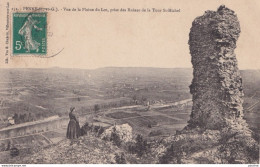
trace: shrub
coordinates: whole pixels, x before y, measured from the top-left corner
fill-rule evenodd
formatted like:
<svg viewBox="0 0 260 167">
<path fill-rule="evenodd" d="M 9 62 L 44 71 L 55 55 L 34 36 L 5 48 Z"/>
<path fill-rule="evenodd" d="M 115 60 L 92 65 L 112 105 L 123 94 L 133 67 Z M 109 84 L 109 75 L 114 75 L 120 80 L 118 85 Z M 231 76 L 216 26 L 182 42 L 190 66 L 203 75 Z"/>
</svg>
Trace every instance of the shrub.
<svg viewBox="0 0 260 167">
<path fill-rule="evenodd" d="M 127 149 L 130 154 L 135 154 L 135 143 L 129 142 L 127 144 Z"/>
<path fill-rule="evenodd" d="M 249 147 L 246 148 L 247 154 L 247 155 L 249 158 L 248 159 L 249 163 L 253 163 L 254 161 L 258 161 L 259 159 L 259 145 L 254 144 L 253 146 Z"/>
<path fill-rule="evenodd" d="M 97 134 L 98 136 L 99 138 L 104 131 L 105 131 L 104 127 L 100 126 L 100 127 Z"/>
<path fill-rule="evenodd" d="M 120 147 L 122 142 L 119 136 L 116 132 L 116 130 L 114 126 L 112 133 L 111 134 L 110 142 L 111 140 L 113 143 L 114 144 L 119 147 Z"/>
<path fill-rule="evenodd" d="M 117 164 L 126 164 L 126 161 L 124 153 L 120 154 L 122 155 L 116 154 L 115 156 L 115 160 Z"/>
<path fill-rule="evenodd" d="M 91 127 L 90 128 L 88 122 L 86 122 L 81 128 L 81 135 L 87 135 L 88 131 L 90 131 Z"/>
<path fill-rule="evenodd" d="M 10 149 L 10 154 L 13 158 L 14 157 L 19 155 L 19 150 L 16 148 L 14 147 Z"/>
<path fill-rule="evenodd" d="M 136 143 L 131 143 L 128 145 L 128 149 L 129 153 L 133 154 L 137 154 L 138 157 L 141 157 L 146 154 L 150 151 L 150 146 L 147 142 L 147 140 L 144 140 L 142 136 L 143 135 L 138 134 L 135 140 L 136 140 Z"/>
<path fill-rule="evenodd" d="M 96 126 L 92 125 L 90 127 L 87 121 L 81 128 L 81 135 L 87 135 L 89 131 L 90 132 L 94 132 L 97 136 L 97 137 L 101 137 L 99 136 L 105 131 L 104 127 L 100 126 Z"/>
<path fill-rule="evenodd" d="M 148 126 L 148 128 L 152 128 L 152 125 L 150 123 L 146 126 Z"/>
<path fill-rule="evenodd" d="M 180 164 L 181 164 L 181 159 L 183 155 L 183 150 L 180 144 L 177 145 L 177 143 L 173 143 L 166 151 L 163 156 L 159 157 L 159 163 L 162 164 L 167 164 L 172 163 L 177 164 L 175 163 Z"/>
<path fill-rule="evenodd" d="M 139 135 L 139 133 L 136 138 L 136 147 L 137 155 L 140 157 L 144 155 L 148 150 L 148 146 L 149 147 L 147 143 L 147 140 L 144 140 L 142 136 L 143 135 Z"/>
<path fill-rule="evenodd" d="M 95 104 L 94 107 L 94 111 L 97 112 L 100 110 L 100 106 L 97 104 Z"/>
<path fill-rule="evenodd" d="M 234 142 L 228 142 L 224 144 L 221 145 L 218 149 L 219 153 L 220 151 L 220 156 L 223 163 L 226 163 L 233 164 L 237 163 L 236 159 L 239 159 L 239 152 L 242 151 L 243 151 L 243 147 L 241 142 L 237 141 L 232 141 Z"/>
</svg>

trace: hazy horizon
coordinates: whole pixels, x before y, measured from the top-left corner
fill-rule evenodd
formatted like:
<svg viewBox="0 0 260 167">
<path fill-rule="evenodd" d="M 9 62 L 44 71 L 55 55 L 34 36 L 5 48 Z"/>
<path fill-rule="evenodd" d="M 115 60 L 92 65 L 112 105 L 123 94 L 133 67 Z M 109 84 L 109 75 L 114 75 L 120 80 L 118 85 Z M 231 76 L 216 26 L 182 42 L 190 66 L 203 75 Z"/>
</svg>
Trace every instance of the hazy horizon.
<svg viewBox="0 0 260 167">
<path fill-rule="evenodd" d="M 193 67 L 146 67 L 136 66 L 138 67 L 130 66 L 108 66 L 93 68 L 78 68 L 62 67 L 55 66 L 51 67 L 28 67 L 30 68 L 22 67 L 1 67 L 0 69 L 53 69 L 57 68 L 62 69 L 72 69 L 89 70 L 95 70 L 107 68 L 145 68 L 162 69 L 188 69 L 193 70 Z M 243 69 L 239 68 L 239 70 L 260 70 L 260 68 L 254 69 L 247 68 Z"/>
</svg>

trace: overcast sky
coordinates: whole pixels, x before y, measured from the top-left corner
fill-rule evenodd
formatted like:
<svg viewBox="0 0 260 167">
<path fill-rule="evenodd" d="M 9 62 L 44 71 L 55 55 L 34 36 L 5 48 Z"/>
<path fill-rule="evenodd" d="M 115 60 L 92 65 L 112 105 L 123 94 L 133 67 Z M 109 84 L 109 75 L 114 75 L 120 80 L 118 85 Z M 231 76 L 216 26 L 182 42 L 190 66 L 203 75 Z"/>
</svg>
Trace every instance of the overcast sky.
<svg viewBox="0 0 260 167">
<path fill-rule="evenodd" d="M 4 52 L 1 45 L 1 67 L 54 67 L 83 68 L 90 69 L 110 66 L 129 67 L 161 67 L 165 68 L 188 67 L 192 67 L 188 43 L 189 33 L 192 22 L 195 18 L 202 15 L 207 10 L 216 10 L 223 3 L 238 15 L 242 31 L 238 40 L 236 52 L 240 69 L 260 69 L 260 46 L 260 25 L 259 21 L 260 11 L 260 4 L 259 0 L 180 0 L 117 0 L 77 1 L 64 1 L 41 1 L 18 1 L 15 3 L 10 3 L 10 6 L 49 7 L 56 6 L 60 9 L 65 7 L 105 8 L 164 8 L 181 9 L 180 13 L 133 13 L 79 12 L 67 12 L 61 11 L 48 13 L 48 33 L 49 35 L 47 40 L 48 56 L 53 55 L 63 49 L 61 53 L 54 57 L 50 58 L 15 57 L 10 60 L 8 65 L 3 65 L 3 61 Z M 2 17 L 6 10 L 2 10 L 0 17 L 6 22 Z M 0 24 L 2 30 L 6 24 Z M 1 35 L 1 42 L 6 39 Z"/>
</svg>

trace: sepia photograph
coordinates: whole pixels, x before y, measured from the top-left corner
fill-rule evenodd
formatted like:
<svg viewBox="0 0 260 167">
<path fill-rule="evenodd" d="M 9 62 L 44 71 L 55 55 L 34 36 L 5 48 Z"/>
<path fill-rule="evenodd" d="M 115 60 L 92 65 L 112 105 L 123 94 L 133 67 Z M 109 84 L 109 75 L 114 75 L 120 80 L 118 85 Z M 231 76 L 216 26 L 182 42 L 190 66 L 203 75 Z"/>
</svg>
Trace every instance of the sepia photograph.
<svg viewBox="0 0 260 167">
<path fill-rule="evenodd" d="M 260 31 L 259 27 L 260 1 L 232 0 L 167 0 L 163 1 L 155 0 L 98 0 L 94 1 L 86 0 L 67 1 L 61 0 L 1 0 L 0 5 L 0 152 L 0 166 L 5 167 L 13 167 L 18 164 L 22 167 L 42 164 L 46 166 L 57 164 L 78 166 L 84 164 L 185 164 L 191 166 L 195 164 L 222 165 L 234 164 L 253 167 L 259 167 L 260 115 L 260 50 Z"/>
</svg>

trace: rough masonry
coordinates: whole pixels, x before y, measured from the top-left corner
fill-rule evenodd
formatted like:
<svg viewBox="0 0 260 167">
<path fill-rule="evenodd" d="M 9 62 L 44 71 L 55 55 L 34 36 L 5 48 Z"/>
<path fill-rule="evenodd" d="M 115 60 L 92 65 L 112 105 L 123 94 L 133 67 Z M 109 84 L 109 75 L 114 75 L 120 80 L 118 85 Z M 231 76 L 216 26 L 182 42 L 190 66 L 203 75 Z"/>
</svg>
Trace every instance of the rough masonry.
<svg viewBox="0 0 260 167">
<path fill-rule="evenodd" d="M 240 32 L 240 25 L 236 14 L 231 10 L 224 6 L 220 6 L 217 11 L 206 11 L 203 15 L 198 17 L 193 21 L 189 37 L 190 53 L 192 57 L 193 73 L 193 79 L 190 88 L 193 104 L 191 115 L 187 125 L 183 130 L 178 132 L 175 136 L 170 137 L 165 140 L 167 150 L 160 160 L 164 163 L 259 163 L 259 143 L 252 137 L 252 133 L 243 117 L 242 99 L 243 95 L 242 81 L 238 66 L 235 51 L 236 45 Z"/>
<path fill-rule="evenodd" d="M 190 126 L 195 126 L 204 127 L 208 129 L 219 129 L 225 125 L 225 119 L 240 119 L 243 115 L 242 99 L 243 93 L 242 86 L 242 82 L 237 63 L 236 55 L 234 51 L 236 47 L 236 42 L 240 33 L 240 27 L 238 19 L 234 12 L 224 6 L 220 6 L 217 11 L 206 11 L 204 15 L 196 18 L 193 22 L 189 37 L 190 53 L 192 57 L 193 73 L 194 77 L 190 86 L 190 91 L 193 97 L 193 105 L 191 117 L 189 122 Z"/>
</svg>

